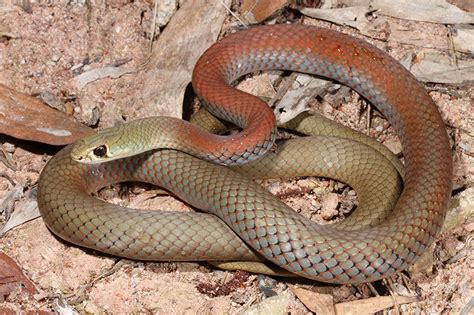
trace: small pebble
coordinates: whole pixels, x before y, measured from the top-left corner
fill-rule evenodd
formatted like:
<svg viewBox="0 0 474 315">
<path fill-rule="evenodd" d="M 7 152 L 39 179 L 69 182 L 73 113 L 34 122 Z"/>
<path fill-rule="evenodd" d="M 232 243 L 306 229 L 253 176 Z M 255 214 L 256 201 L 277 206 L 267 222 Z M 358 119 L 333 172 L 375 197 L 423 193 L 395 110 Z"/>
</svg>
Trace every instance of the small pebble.
<svg viewBox="0 0 474 315">
<path fill-rule="evenodd" d="M 11 144 L 12 143 L 4 142 L 2 146 L 4 151 L 5 151 L 9 153 L 14 153 L 16 148 L 15 145 Z"/>
<path fill-rule="evenodd" d="M 399 140 L 395 138 L 387 138 L 383 143 L 386 147 L 396 155 L 400 154 L 402 152 L 402 148 L 401 144 Z"/>
<path fill-rule="evenodd" d="M 335 216 L 338 215 L 337 207 L 339 202 L 339 199 L 338 194 L 332 193 L 325 197 L 322 203 L 322 209 L 321 214 L 323 218 L 323 219 L 327 220 L 331 219 Z"/>
</svg>

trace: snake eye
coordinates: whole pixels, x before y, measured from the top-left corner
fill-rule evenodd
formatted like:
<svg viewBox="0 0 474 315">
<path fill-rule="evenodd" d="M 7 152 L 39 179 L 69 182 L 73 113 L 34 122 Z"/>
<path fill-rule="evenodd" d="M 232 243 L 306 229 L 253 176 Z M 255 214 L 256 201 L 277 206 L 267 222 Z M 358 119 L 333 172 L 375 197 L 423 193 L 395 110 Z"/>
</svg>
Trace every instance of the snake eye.
<svg viewBox="0 0 474 315">
<path fill-rule="evenodd" d="M 95 148 L 94 147 L 93 154 L 97 157 L 104 157 L 107 153 L 107 147 L 104 145 L 102 145 Z"/>
</svg>

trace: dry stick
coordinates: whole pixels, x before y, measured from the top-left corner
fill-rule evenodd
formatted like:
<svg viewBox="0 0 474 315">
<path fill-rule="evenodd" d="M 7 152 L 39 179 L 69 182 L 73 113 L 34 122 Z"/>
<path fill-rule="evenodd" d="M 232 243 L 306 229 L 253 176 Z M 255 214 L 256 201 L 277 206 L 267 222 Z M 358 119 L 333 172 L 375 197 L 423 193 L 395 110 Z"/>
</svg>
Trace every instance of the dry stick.
<svg viewBox="0 0 474 315">
<path fill-rule="evenodd" d="M 226 282 L 227 284 L 227 280 L 229 276 L 229 271 L 225 271 L 224 276 L 221 280 L 219 284 L 221 286 L 225 284 Z"/>
<path fill-rule="evenodd" d="M 372 293 L 373 294 L 376 296 L 380 296 L 380 295 L 375 288 L 369 281 L 367 284 L 368 287 Z"/>
<path fill-rule="evenodd" d="M 246 28 L 248 28 L 248 24 L 246 23 L 236 14 L 221 0 L 219 0 L 219 1 L 226 10 L 237 20 Z"/>
<path fill-rule="evenodd" d="M 401 273 L 401 278 L 405 287 L 408 289 L 411 294 L 416 295 L 417 295 L 416 292 L 413 291 L 410 287 L 408 282 L 409 278 L 403 273 Z"/>
<path fill-rule="evenodd" d="M 370 135 L 371 122 L 372 112 L 372 105 L 369 103 L 367 103 L 367 118 L 366 129 L 366 133 L 369 137 Z"/>
<path fill-rule="evenodd" d="M 394 304 L 394 308 L 396 311 L 398 315 L 402 314 L 401 313 L 399 308 L 400 306 L 398 303 L 394 293 L 395 291 L 392 285 L 393 283 L 390 278 L 386 278 L 388 279 L 383 279 L 384 284 L 385 284 L 389 291 Z"/>
<path fill-rule="evenodd" d="M 150 46 L 150 53 L 152 50 L 153 44 L 153 40 L 155 32 L 156 26 L 156 21 L 158 2 L 160 0 L 155 0 L 155 3 L 153 13 L 153 21 L 151 25 L 151 29 Z"/>
<path fill-rule="evenodd" d="M 449 25 L 448 27 L 448 32 L 449 48 L 452 53 L 452 55 L 453 57 L 457 68 L 459 68 L 457 55 L 455 50 L 454 43 L 452 35 L 452 29 Z"/>
</svg>

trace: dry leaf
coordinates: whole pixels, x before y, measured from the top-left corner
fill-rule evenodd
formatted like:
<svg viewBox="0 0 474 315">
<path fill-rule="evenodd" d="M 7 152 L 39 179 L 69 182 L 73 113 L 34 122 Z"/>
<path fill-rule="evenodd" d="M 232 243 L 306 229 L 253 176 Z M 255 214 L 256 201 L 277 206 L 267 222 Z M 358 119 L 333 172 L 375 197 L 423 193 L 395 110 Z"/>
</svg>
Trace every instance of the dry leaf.
<svg viewBox="0 0 474 315">
<path fill-rule="evenodd" d="M 470 28 L 458 28 L 453 35 L 453 41 L 455 50 L 462 52 L 473 54 L 474 54 L 474 29 Z"/>
<path fill-rule="evenodd" d="M 219 1 L 186 1 L 174 15 L 154 45 L 154 51 L 150 63 L 149 69 L 140 80 L 144 82 L 140 97 L 143 101 L 140 116 L 162 115 L 176 117 L 182 117 L 182 107 L 185 90 L 191 80 L 192 71 L 196 62 L 203 52 L 215 42 L 220 31 L 227 12 L 223 4 L 230 6 L 230 0 L 223 0 L 221 4 Z"/>
<path fill-rule="evenodd" d="M 319 293 L 305 289 L 290 285 L 290 288 L 300 301 L 311 311 L 317 314 L 327 314 L 329 315 L 336 314 L 334 305 L 333 296 L 329 294 L 325 294 Z"/>
<path fill-rule="evenodd" d="M 315 96 L 320 95 L 331 86 L 335 84 L 330 81 L 303 74 L 298 74 L 295 80 L 299 85 L 299 87 L 287 91 L 275 107 L 274 111 L 278 124 L 283 124 L 291 120 L 303 112 L 309 110 L 308 104 Z"/>
<path fill-rule="evenodd" d="M 263 21 L 272 15 L 279 10 L 286 6 L 290 1 L 288 0 L 244 0 L 241 5 L 240 10 L 242 17 L 249 23 L 253 24 L 258 23 Z"/>
<path fill-rule="evenodd" d="M 12 214 L 8 221 L 3 227 L 0 231 L 0 236 L 1 236 L 8 231 L 15 227 L 32 220 L 40 217 L 38 206 L 36 200 L 23 200 L 18 202 L 15 206 L 15 210 Z"/>
<path fill-rule="evenodd" d="M 311 17 L 331 22 L 336 24 L 348 26 L 352 27 L 358 30 L 364 35 L 381 40 L 390 40 L 406 44 L 415 45 L 419 47 L 433 48 L 445 51 L 448 50 L 448 44 L 445 38 L 429 38 L 402 25 L 392 19 L 380 15 L 378 18 L 371 21 L 367 20 L 367 14 L 374 11 L 370 6 L 352 6 L 352 7 L 329 9 L 314 9 L 308 8 L 300 9 L 301 13 Z"/>
<path fill-rule="evenodd" d="M 471 0 L 450 0 L 449 2 L 454 5 L 468 12 L 474 12 L 474 2 Z"/>
<path fill-rule="evenodd" d="M 454 5 L 448 3 L 444 0 L 400 0 L 396 1 L 390 0 L 344 0 L 340 1 L 347 6 L 364 6 L 369 10 L 377 10 L 378 14 L 385 15 L 397 18 L 410 20 L 446 24 L 467 24 L 474 23 L 474 14 L 463 10 Z"/>
<path fill-rule="evenodd" d="M 23 193 L 23 187 L 20 185 L 16 185 L 18 186 L 13 187 L 5 197 L 1 200 L 0 201 L 0 214 L 3 214 L 6 219 L 8 220 L 11 213 L 13 212 L 15 203 L 22 197 Z"/>
<path fill-rule="evenodd" d="M 385 309 L 393 307 L 397 305 L 412 303 L 419 301 L 419 297 L 392 296 L 380 296 L 371 298 L 359 300 L 343 303 L 336 304 L 336 313 L 339 314 L 350 315 L 355 314 L 353 315 L 373 314 L 381 311 Z"/>
<path fill-rule="evenodd" d="M 0 251 L 0 299 L 7 296 L 16 291 L 19 290 L 28 294 L 31 295 L 38 293 L 38 292 L 33 284 L 23 273 L 21 269 L 14 260 L 4 253 Z"/>
<path fill-rule="evenodd" d="M 80 138 L 92 132 L 88 127 L 74 121 L 63 113 L 53 109 L 46 105 L 38 99 L 28 95 L 17 92 L 1 84 L 0 85 L 0 133 L 6 134 L 15 138 L 40 142 L 55 145 L 63 145 L 71 143 Z"/>
<path fill-rule="evenodd" d="M 457 65 L 451 57 L 443 53 L 439 53 L 435 51 L 425 53 L 423 59 L 412 65 L 409 69 L 418 79 L 424 82 L 459 84 L 465 83 L 474 82 L 474 60 L 468 60 L 466 61 L 458 60 Z"/>
</svg>

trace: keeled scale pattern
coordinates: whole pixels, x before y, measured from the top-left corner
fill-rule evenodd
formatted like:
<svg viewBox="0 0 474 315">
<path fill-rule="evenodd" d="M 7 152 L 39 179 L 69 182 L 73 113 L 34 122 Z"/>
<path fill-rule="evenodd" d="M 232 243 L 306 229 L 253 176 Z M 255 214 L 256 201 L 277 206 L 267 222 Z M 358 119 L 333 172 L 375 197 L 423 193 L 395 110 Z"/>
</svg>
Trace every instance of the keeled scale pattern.
<svg viewBox="0 0 474 315">
<path fill-rule="evenodd" d="M 250 116 L 257 116 L 256 110 L 249 109 L 249 97 L 232 89 L 226 85 L 239 76 L 252 71 L 275 69 L 288 69 L 330 77 L 355 89 L 380 109 L 397 131 L 403 145 L 406 164 L 406 179 L 404 189 L 392 213 L 385 219 L 375 218 L 376 225 L 368 226 L 364 223 L 349 229 L 337 226 L 319 226 L 289 210 L 260 188 L 253 186 L 244 178 L 224 170 L 211 171 L 199 165 L 191 164 L 182 155 L 162 160 L 157 165 L 146 164 L 150 177 L 154 171 L 163 172 L 161 181 L 182 198 L 197 206 L 207 206 L 229 225 L 232 230 L 264 257 L 286 269 L 312 279 L 337 283 L 353 283 L 376 280 L 403 269 L 418 257 L 434 239 L 443 222 L 451 189 L 452 163 L 447 136 L 443 123 L 431 98 L 411 74 L 385 53 L 361 41 L 333 31 L 298 25 L 277 25 L 254 28 L 227 37 L 204 54 L 196 66 L 192 85 L 210 106 L 210 111 L 230 119 L 237 124 L 246 124 Z M 70 178 L 75 171 L 69 169 L 72 162 L 63 153 L 42 173 L 39 188 L 39 205 L 48 226 L 59 235 L 73 242 L 106 251 L 112 248 L 124 251 L 130 248 L 141 248 L 124 256 L 140 258 L 157 249 L 147 243 L 158 231 L 150 230 L 150 216 L 132 211 L 120 219 L 113 211 L 105 211 L 101 202 L 85 200 L 85 194 L 79 194 L 88 184 L 83 178 L 74 179 L 74 194 L 64 194 L 64 179 Z M 171 219 L 164 230 L 176 232 L 175 240 L 163 246 L 167 254 L 178 243 L 188 249 L 174 249 L 177 261 L 192 252 L 202 252 L 200 243 L 192 240 L 194 236 L 203 234 L 208 223 L 193 222 L 194 230 L 186 220 Z M 238 156 L 257 154 L 271 142 L 268 131 L 271 121 L 263 121 L 261 125 L 249 125 L 240 136 L 257 144 L 257 149 L 237 148 Z M 141 159 L 132 159 L 127 166 L 113 164 L 118 169 L 106 170 L 101 166 L 94 170 L 87 170 L 93 181 L 124 179 L 129 179 Z M 324 159 L 330 164 L 339 163 L 338 152 L 330 150 Z M 227 241 L 220 241 L 227 259 L 239 249 L 229 249 Z M 283 159 L 291 160 L 307 156 L 308 152 L 304 149 Z M 186 177 L 196 169 L 199 171 L 192 180 Z M 93 215 L 84 209 L 102 210 Z M 220 159 L 216 154 L 208 154 L 210 159 Z M 354 222 L 364 222 L 362 217 Z M 52 212 L 53 207 L 60 215 Z"/>
</svg>

